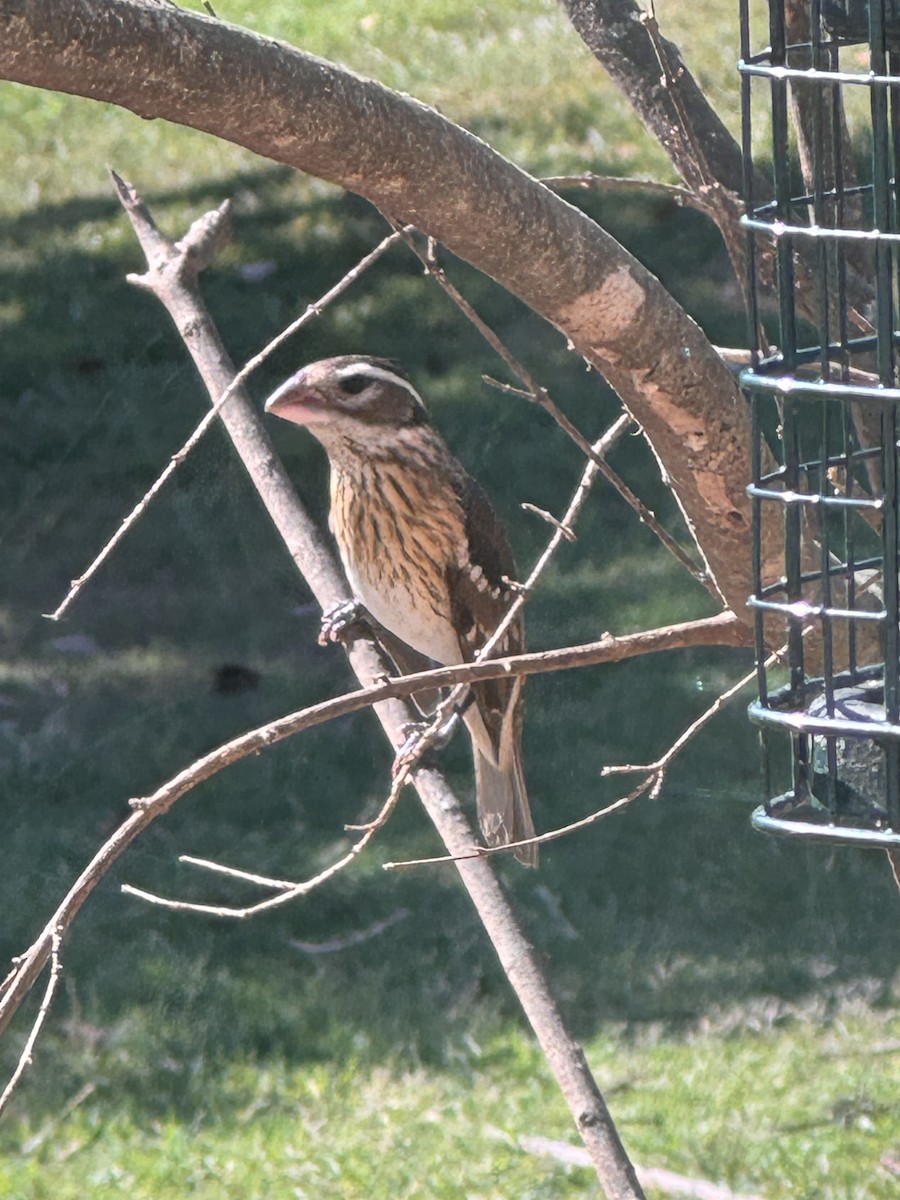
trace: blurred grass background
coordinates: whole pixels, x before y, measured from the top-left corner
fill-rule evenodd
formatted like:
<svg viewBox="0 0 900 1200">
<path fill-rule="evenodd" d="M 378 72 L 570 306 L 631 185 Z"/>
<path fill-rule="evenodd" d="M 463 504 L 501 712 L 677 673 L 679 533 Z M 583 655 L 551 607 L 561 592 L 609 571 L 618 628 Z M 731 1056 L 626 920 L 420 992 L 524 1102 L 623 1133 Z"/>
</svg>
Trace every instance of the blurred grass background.
<svg viewBox="0 0 900 1200">
<path fill-rule="evenodd" d="M 0 295 L 2 470 L 0 478 L 0 770 L 4 799 L 3 955 L 23 951 L 90 854 L 138 796 L 231 735 L 350 685 L 342 654 L 316 647 L 318 617 L 223 436 L 214 429 L 59 625 L 43 619 L 201 416 L 207 401 L 162 310 L 124 281 L 141 259 L 105 177 L 107 162 L 134 181 L 170 234 L 228 195 L 235 200 L 235 241 L 206 279 L 205 295 L 235 359 L 240 363 L 344 273 L 384 232 L 366 203 L 197 134 L 73 98 L 0 84 Z M 30 1073 L 0 1131 L 0 1191 L 14 1198 L 105 1196 L 564 1197 L 591 1194 L 590 1173 L 524 1154 L 516 1139 L 534 1133 L 574 1140 L 567 1115 L 465 898 L 447 868 L 383 874 L 379 862 L 435 852 L 435 839 L 409 793 L 375 851 L 306 902 L 241 926 L 150 910 L 117 891 L 122 881 L 200 900 L 249 896 L 174 862 L 188 852 L 279 877 L 309 875 L 346 846 L 343 824 L 369 814 L 387 785 L 390 758 L 372 719 L 362 713 L 244 762 L 192 793 L 130 852 L 88 904 L 65 947 L 65 988 Z M 759 753 L 740 702 L 710 727 L 673 770 L 664 793 L 546 850 L 540 874 L 499 867 L 636 1158 L 774 1197 L 889 1197 L 896 1185 L 878 1163 L 900 1146 L 897 898 L 880 855 L 800 849 L 751 835 L 747 815 L 759 796 Z M 671 178 L 666 165 L 553 4 L 531 0 L 294 4 L 219 3 L 218 15 L 331 57 L 435 104 L 536 174 L 590 170 Z M 253 380 L 259 398 L 302 361 L 357 350 L 400 357 L 410 368 L 453 448 L 492 492 L 526 568 L 548 534 L 520 501 L 560 513 L 580 473 L 579 455 L 541 413 L 480 383 L 502 368 L 404 249 L 396 249 Z M 606 763 L 650 760 L 749 664 L 746 654 L 710 649 L 536 679 L 529 684 L 525 759 L 537 823 L 545 828 L 576 818 L 618 794 L 599 772 Z M 599 484 L 581 519 L 577 544 L 563 547 L 529 608 L 529 644 L 537 649 L 706 614 L 711 604 L 609 491 Z M 656 272 L 717 343 L 742 344 L 745 322 L 718 236 L 703 220 L 656 197 L 625 201 L 571 194 Z M 616 415 L 615 400 L 526 309 L 464 264 L 451 263 L 453 279 L 592 439 Z M 656 13 L 734 129 L 736 121 L 736 5 L 659 3 Z M 311 438 L 273 421 L 272 433 L 310 507 L 324 513 L 325 465 Z M 631 437 L 616 450 L 615 466 L 675 530 L 679 522 L 646 447 Z M 452 780 L 470 795 L 468 749 L 461 738 L 445 753 Z M 1 1049 L 6 1072 L 14 1064 L 28 1025 L 25 1012 Z"/>
</svg>

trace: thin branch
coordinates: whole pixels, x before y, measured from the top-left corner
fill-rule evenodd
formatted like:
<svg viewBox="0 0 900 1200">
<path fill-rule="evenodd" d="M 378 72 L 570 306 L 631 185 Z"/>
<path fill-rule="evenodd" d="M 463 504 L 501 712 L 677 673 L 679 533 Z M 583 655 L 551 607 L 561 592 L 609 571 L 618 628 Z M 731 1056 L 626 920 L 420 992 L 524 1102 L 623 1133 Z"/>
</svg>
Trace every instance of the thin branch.
<svg viewBox="0 0 900 1200">
<path fill-rule="evenodd" d="M 434 256 L 433 242 L 429 239 L 429 252 L 422 252 L 409 230 L 401 230 L 391 217 L 385 216 L 424 266 L 426 274 L 433 278 L 475 327 L 490 346 L 524 384 L 529 398 L 543 408 L 632 508 L 641 520 L 696 580 L 709 591 L 718 602 L 722 598 L 710 577 L 658 521 L 653 513 L 591 445 L 584 436 L 525 367 L 508 349 L 495 332 L 486 323 L 450 280 Z"/>
<path fill-rule="evenodd" d="M 606 194 L 619 194 L 657 197 L 671 202 L 680 207 L 690 207 L 715 220 L 716 208 L 705 192 L 695 192 L 686 187 L 638 178 L 600 175 L 588 171 L 577 175 L 543 177 L 541 182 L 555 190 L 570 188 L 593 189 Z"/>
<path fill-rule="evenodd" d="M 612 813 L 623 809 L 649 790 L 651 800 L 658 798 L 668 768 L 672 761 L 693 738 L 731 699 L 756 678 L 755 668 L 724 692 L 682 733 L 657 762 L 643 766 L 621 765 L 603 767 L 601 774 L 606 775 L 625 773 L 645 773 L 646 777 L 630 792 L 607 805 L 573 822 L 527 839 L 501 846 L 478 848 L 470 853 L 473 858 L 511 851 L 519 847 L 553 841 L 569 835 L 593 824 Z M 382 868 L 389 870 L 405 867 L 442 864 L 455 861 L 454 856 L 440 856 L 431 858 L 384 863 Z M 784 647 L 767 660 L 767 666 L 774 662 L 783 651 Z"/>
<path fill-rule="evenodd" d="M 0 1115 L 4 1111 L 27 1067 L 31 1065 L 33 1051 L 42 1026 L 50 1008 L 61 974 L 59 954 L 61 936 L 59 929 L 54 929 L 51 935 L 50 958 L 50 972 L 46 988 L 38 1011 L 14 1071 L 0 1097 Z"/>
<path fill-rule="evenodd" d="M 168 807 L 193 787 L 237 761 L 297 733 L 336 718 L 374 706 L 386 700 L 402 698 L 427 689 L 467 685 L 492 679 L 532 675 L 620 661 L 647 654 L 707 645 L 749 646 L 746 626 L 729 612 L 705 618 L 623 636 L 606 633 L 596 642 L 444 667 L 387 679 L 292 713 L 245 733 L 203 756 L 148 796 L 129 802 L 137 810 L 153 809 L 163 802 Z M 295 887 L 292 881 L 273 881 L 258 877 L 267 886 Z M 213 869 L 206 861 L 183 856 L 182 860 Z M 254 877 L 247 873 L 246 878 L 253 883 Z"/>
<path fill-rule="evenodd" d="M 184 854 L 178 856 L 178 862 L 232 878 L 273 889 L 289 890 L 297 886 L 297 881 L 275 879 L 228 866 L 190 855 Z"/>
<path fill-rule="evenodd" d="M 68 592 L 54 611 L 44 615 L 51 620 L 59 620 L 86 584 L 147 509 L 180 464 L 196 446 L 219 415 L 223 407 L 256 369 L 271 355 L 313 318 L 318 316 L 390 248 L 402 236 L 399 230 L 386 237 L 316 301 L 309 304 L 302 314 L 270 341 L 237 372 L 179 450 L 173 454 L 163 470 L 82 574 L 71 582 Z M 142 205 L 129 185 L 115 173 L 111 172 L 122 202 L 145 226 L 148 244 L 156 247 L 158 254 L 165 254 L 169 245 L 159 232 L 146 207 Z M 177 246 L 190 246 L 193 254 L 192 264 L 199 271 L 206 263 L 208 255 L 198 253 L 194 226 Z M 231 204 L 226 201 L 217 211 L 221 218 L 219 229 L 225 231 Z M 128 281 L 145 288 L 142 276 L 129 274 Z"/>
<path fill-rule="evenodd" d="M 95 1093 L 98 1085 L 94 1079 L 88 1081 L 67 1100 L 39 1130 L 21 1143 L 20 1153 L 24 1156 L 31 1156 L 56 1133 L 62 1124 L 75 1110 Z"/>
<path fill-rule="evenodd" d="M 530 502 L 523 502 L 519 505 L 523 510 L 532 513 L 536 515 L 559 531 L 569 542 L 575 542 L 577 537 L 573 530 L 565 525 L 548 511 Z"/>
<path fill-rule="evenodd" d="M 121 886 L 121 892 L 136 897 L 150 904 L 178 911 L 242 920 L 283 905 L 308 894 L 335 876 L 359 856 L 377 832 L 387 821 L 397 802 L 402 787 L 402 783 L 395 783 L 376 818 L 365 828 L 365 832 L 351 847 L 349 851 L 320 872 L 306 881 L 283 888 L 281 882 L 275 885 L 284 890 L 252 905 L 240 907 L 212 905 L 172 899 L 149 892 L 126 883 Z M 228 874 L 236 874 L 232 870 L 204 862 L 204 865 Z"/>
<path fill-rule="evenodd" d="M 305 954 L 314 955 L 337 953 L 362 944 L 375 938 L 406 919 L 411 915 L 411 910 L 401 907 L 384 919 L 375 922 L 363 929 L 355 931 L 341 938 L 336 938 L 323 942 L 307 942 L 292 938 L 288 944 L 293 948 Z"/>
<path fill-rule="evenodd" d="M 418 859 L 386 862 L 381 866 L 388 871 L 409 867 L 428 866 L 455 863 L 467 858 L 484 858 L 513 851 L 517 848 L 554 841 L 594 824 L 609 815 L 626 807 L 648 790 L 652 781 L 648 779 L 643 781 L 630 792 L 607 805 L 570 824 L 515 842 L 487 847 L 477 846 L 461 855 L 449 855 Z"/>
<path fill-rule="evenodd" d="M 668 749 L 663 756 L 654 763 L 640 766 L 625 764 L 603 767 L 602 775 L 609 775 L 627 773 L 647 773 L 649 778 L 653 780 L 653 786 L 650 794 L 652 799 L 658 798 L 667 770 L 672 761 L 696 734 L 718 714 L 738 693 L 755 680 L 757 672 L 755 667 L 719 696 L 695 721 L 691 723 Z M 773 664 L 780 655 L 781 650 L 767 659 L 766 666 Z"/>
<path fill-rule="evenodd" d="M 90 894 L 129 845 L 155 820 L 165 814 L 183 795 L 227 766 L 293 734 L 339 716 L 412 694 L 430 686 L 449 686 L 461 680 L 472 682 L 516 673 L 529 674 L 623 660 L 636 655 L 701 645 L 747 645 L 747 627 L 730 612 L 706 619 L 620 637 L 607 634 L 596 643 L 428 671 L 376 683 L 288 715 L 243 734 L 198 759 L 146 797 L 131 801 L 134 811 L 104 843 L 81 872 L 31 948 L 17 959 L 15 966 L 0 986 L 0 1034 L 6 1027 L 48 960 L 56 930 L 67 930 Z M 284 881 L 288 888 L 297 886 L 293 881 Z"/>
</svg>

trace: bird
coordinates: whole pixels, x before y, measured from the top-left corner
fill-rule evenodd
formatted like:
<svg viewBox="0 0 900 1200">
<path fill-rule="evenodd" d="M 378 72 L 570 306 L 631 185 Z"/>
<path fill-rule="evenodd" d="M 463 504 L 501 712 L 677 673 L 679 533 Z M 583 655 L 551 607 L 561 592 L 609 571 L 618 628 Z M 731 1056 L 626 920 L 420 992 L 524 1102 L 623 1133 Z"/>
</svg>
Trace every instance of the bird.
<svg viewBox="0 0 900 1200">
<path fill-rule="evenodd" d="M 451 453 L 404 368 L 395 359 L 346 354 L 308 364 L 287 380 L 267 398 L 264 411 L 304 427 L 323 445 L 330 465 L 330 526 L 356 604 L 403 644 L 442 666 L 471 662 L 498 626 L 515 597 L 515 564 L 507 535 L 485 492 Z M 501 846 L 535 837 L 522 766 L 522 693 L 524 679 L 520 676 L 474 683 L 462 717 L 472 741 L 479 825 L 488 846 Z M 500 656 L 524 651 L 524 624 L 519 612 L 495 647 Z M 536 867 L 539 850 L 534 842 L 513 849 L 519 862 Z M 324 616 L 323 638 L 336 640 L 341 612 Z"/>
</svg>

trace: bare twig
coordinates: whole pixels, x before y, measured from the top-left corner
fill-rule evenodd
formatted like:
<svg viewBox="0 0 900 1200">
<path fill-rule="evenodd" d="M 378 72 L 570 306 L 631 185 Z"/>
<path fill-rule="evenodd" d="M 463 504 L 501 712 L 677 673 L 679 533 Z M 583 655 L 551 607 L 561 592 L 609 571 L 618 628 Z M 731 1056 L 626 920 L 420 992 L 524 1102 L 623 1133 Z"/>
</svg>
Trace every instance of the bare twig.
<svg viewBox="0 0 900 1200">
<path fill-rule="evenodd" d="M 145 511 L 178 467 L 195 447 L 219 415 L 222 408 L 249 377 L 268 357 L 313 318 L 318 316 L 390 248 L 402 235 L 396 230 L 385 238 L 315 302 L 309 304 L 302 314 L 270 341 L 235 374 L 183 445 L 171 458 L 161 473 L 81 575 L 72 581 L 68 592 L 54 611 L 45 615 L 48 619 L 57 620 L 63 615 L 82 589 Z M 227 236 L 227 222 L 231 206 L 226 201 L 217 212 L 221 219 L 217 231 L 220 239 L 202 255 L 195 247 L 193 269 L 202 269 L 209 254 L 213 253 Z M 169 246 L 147 213 L 148 244 L 156 254 L 165 255 Z M 111 172 L 122 200 L 129 194 L 127 185 L 116 173 Z M 130 282 L 143 286 L 142 277 L 132 274 L 127 277 Z M 193 227 L 182 241 L 187 242 L 195 231 Z"/>
<path fill-rule="evenodd" d="M 605 817 L 628 806 L 646 792 L 651 787 L 652 777 L 644 780 L 630 792 L 607 805 L 570 824 L 515 842 L 488 847 L 474 846 L 462 855 L 447 855 L 418 859 L 386 862 L 381 865 L 387 871 L 410 867 L 438 865 L 457 862 L 464 858 L 484 858 L 513 851 L 520 847 L 549 843 L 593 825 Z"/>
<path fill-rule="evenodd" d="M 205 904 L 167 898 L 127 884 L 122 884 L 121 891 L 154 905 L 174 910 L 235 919 L 245 919 L 287 903 L 311 892 L 332 878 L 358 857 L 389 817 L 399 797 L 401 785 L 397 784 L 391 790 L 376 819 L 367 826 L 364 833 L 351 847 L 348 852 L 308 880 L 285 887 L 280 880 L 273 885 L 280 889 L 275 895 L 251 905 L 238 907 Z M 206 867 L 234 875 L 238 872 L 214 864 L 204 863 Z"/>
<path fill-rule="evenodd" d="M 530 502 L 522 502 L 520 506 L 524 511 L 530 512 L 538 516 L 543 520 L 555 528 L 570 542 L 575 542 L 577 539 L 576 535 L 572 529 L 564 524 L 550 513 L 546 510 Z"/>
<path fill-rule="evenodd" d="M 756 667 L 720 695 L 695 721 L 691 723 L 668 749 L 663 756 L 654 763 L 640 766 L 625 764 L 604 767 L 602 774 L 607 775 L 630 773 L 647 773 L 648 780 L 652 781 L 651 798 L 657 798 L 663 784 L 666 771 L 672 761 L 696 734 L 742 690 L 756 678 Z M 767 666 L 775 662 L 778 656 L 773 654 L 767 661 Z"/>
<path fill-rule="evenodd" d="M 44 1144 L 49 1138 L 53 1137 L 66 1118 L 97 1091 L 97 1080 L 88 1080 L 58 1111 L 34 1134 L 21 1143 L 21 1153 L 25 1156 L 30 1156 Z"/>
<path fill-rule="evenodd" d="M 16 1066 L 0 1097 L 0 1115 L 4 1111 L 23 1074 L 32 1061 L 32 1054 L 42 1026 L 50 1008 L 61 974 L 61 966 L 59 956 L 61 934 L 59 929 L 54 929 L 51 934 L 50 945 L 50 973 L 42 1001 Z"/>
<path fill-rule="evenodd" d="M 178 862 L 256 885 L 278 890 L 289 890 L 297 886 L 297 881 L 275 879 L 221 864 L 205 859 L 186 854 L 178 855 Z"/>
<path fill-rule="evenodd" d="M 620 194 L 656 197 L 670 201 L 680 207 L 691 207 L 714 219 L 717 210 L 705 191 L 696 192 L 682 186 L 635 178 L 600 175 L 588 172 L 577 175 L 545 177 L 540 181 L 554 190 L 568 188 L 594 189 L 606 194 Z"/>
<path fill-rule="evenodd" d="M 658 521 L 653 513 L 593 447 L 522 363 L 511 353 L 495 332 L 481 317 L 450 280 L 436 259 L 433 241 L 429 238 L 429 250 L 422 252 L 409 229 L 402 229 L 391 217 L 385 216 L 422 263 L 427 274 L 433 278 L 475 327 L 486 341 L 525 386 L 527 396 L 547 412 L 636 513 L 641 520 L 685 568 L 717 601 L 721 600 L 718 590 L 706 572 Z"/>
<path fill-rule="evenodd" d="M 296 733 L 391 699 L 401 698 L 429 688 L 441 688 L 499 678 L 539 674 L 625 660 L 637 656 L 703 645 L 747 646 L 747 628 L 731 613 L 622 636 L 606 635 L 592 643 L 451 666 L 389 678 L 292 713 L 243 734 L 198 759 L 150 795 L 130 801 L 138 812 L 164 811 L 194 787 L 226 767 Z M 298 886 L 295 881 L 276 880 L 184 855 L 178 860 L 265 886 L 287 890 Z"/>
<path fill-rule="evenodd" d="M 355 931 L 341 938 L 335 938 L 322 942 L 307 942 L 291 938 L 289 945 L 300 952 L 311 955 L 335 953 L 360 945 L 380 935 L 409 917 L 412 912 L 406 908 L 399 908 L 383 920 L 377 921 L 363 929 Z"/>
<path fill-rule="evenodd" d="M 643 1195 L 605 1103 L 582 1054 L 565 1027 L 539 964 L 524 936 L 489 864 L 485 862 L 460 863 L 457 869 L 500 959 L 502 968 L 521 1003 L 561 1089 L 609 1200 L 635 1200 Z M 220 412 L 225 427 L 293 557 L 324 610 L 347 598 L 347 586 L 274 456 L 258 418 L 242 393 L 238 391 Z M 234 369 L 198 293 L 195 278 L 188 281 L 171 271 L 156 271 L 151 262 L 154 290 L 180 329 L 184 320 L 190 321 L 191 336 L 185 342 L 213 397 L 229 384 Z M 438 771 L 419 766 L 413 779 L 427 812 L 451 854 L 466 851 L 474 838 L 457 800 Z M 352 666 L 362 681 L 376 679 L 385 672 L 385 662 L 370 640 L 361 637 L 346 649 Z M 404 729 L 412 714 L 408 705 L 386 700 L 375 709 L 393 746 L 402 745 Z M 143 241 L 144 228 L 140 212 L 127 205 L 137 236 Z"/>
<path fill-rule="evenodd" d="M 607 766 L 602 769 L 602 775 L 630 773 L 642 773 L 646 777 L 629 793 L 578 820 L 527 839 L 501 846 L 479 848 L 471 853 L 481 856 L 510 851 L 520 847 L 552 841 L 572 834 L 595 823 L 614 812 L 621 810 L 649 791 L 650 799 L 657 799 L 661 791 L 667 770 L 672 761 L 708 722 L 730 702 L 739 692 L 756 678 L 755 668 L 719 696 L 672 744 L 661 758 L 652 764 Z M 432 865 L 454 861 L 452 856 L 441 856 L 432 858 L 384 863 L 384 870 L 412 866 Z M 767 660 L 766 667 L 775 662 L 784 651 L 784 646 Z"/>
</svg>

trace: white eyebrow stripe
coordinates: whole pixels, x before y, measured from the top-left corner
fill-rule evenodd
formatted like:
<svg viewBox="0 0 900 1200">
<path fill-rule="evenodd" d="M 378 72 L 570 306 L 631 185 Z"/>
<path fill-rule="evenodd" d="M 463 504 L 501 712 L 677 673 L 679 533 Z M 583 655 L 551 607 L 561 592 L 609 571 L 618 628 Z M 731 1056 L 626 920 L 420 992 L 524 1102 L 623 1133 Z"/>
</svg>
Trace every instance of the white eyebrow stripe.
<svg viewBox="0 0 900 1200">
<path fill-rule="evenodd" d="M 404 387 L 423 408 L 425 407 L 420 395 L 409 381 L 398 375 L 386 369 L 378 367 L 363 361 L 342 367 L 337 373 L 338 378 L 342 379 L 358 374 L 362 374 Z"/>
</svg>

